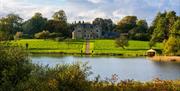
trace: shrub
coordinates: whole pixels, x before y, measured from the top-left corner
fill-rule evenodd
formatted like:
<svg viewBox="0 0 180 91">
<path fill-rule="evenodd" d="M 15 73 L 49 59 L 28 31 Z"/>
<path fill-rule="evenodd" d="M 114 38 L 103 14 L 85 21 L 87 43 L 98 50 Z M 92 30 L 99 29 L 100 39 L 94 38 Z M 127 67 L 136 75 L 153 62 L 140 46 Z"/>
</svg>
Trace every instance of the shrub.
<svg viewBox="0 0 180 91">
<path fill-rule="evenodd" d="M 58 65 L 58 66 L 54 68 L 49 68 L 47 65 L 46 67 L 40 66 L 36 66 L 34 71 L 32 73 L 30 78 L 29 76 L 29 80 L 21 83 L 17 86 L 16 91 L 25 91 L 23 90 L 32 91 L 89 91 L 90 89 L 90 83 L 87 79 L 87 78 L 90 73 L 91 72 L 88 72 L 89 69 L 90 68 L 85 65 L 82 65 L 78 63 L 77 63 L 70 65 L 66 64 L 62 65 Z"/>
<path fill-rule="evenodd" d="M 21 32 L 16 32 L 16 34 L 14 36 L 14 40 L 18 40 L 22 37 L 23 33 Z"/>
<path fill-rule="evenodd" d="M 58 41 L 59 42 L 64 40 L 64 37 L 57 37 L 56 36 L 55 41 Z"/>
<path fill-rule="evenodd" d="M 49 36 L 49 38 L 53 38 L 52 39 L 62 36 L 62 34 L 60 33 L 50 33 Z"/>
<path fill-rule="evenodd" d="M 1 44 L 0 47 L 0 91 L 10 91 L 14 89 L 21 81 L 23 81 L 27 80 L 33 68 L 31 62 L 30 64 L 29 59 L 27 54 L 23 49 L 16 47 L 11 47 L 5 46 Z"/>
<path fill-rule="evenodd" d="M 0 41 L 4 41 L 9 39 L 8 35 L 6 33 L 2 31 L 0 31 Z"/>
<path fill-rule="evenodd" d="M 33 36 L 37 39 L 47 39 L 48 38 L 50 33 L 48 32 L 50 31 L 43 31 L 38 33 L 37 33 Z"/>
</svg>

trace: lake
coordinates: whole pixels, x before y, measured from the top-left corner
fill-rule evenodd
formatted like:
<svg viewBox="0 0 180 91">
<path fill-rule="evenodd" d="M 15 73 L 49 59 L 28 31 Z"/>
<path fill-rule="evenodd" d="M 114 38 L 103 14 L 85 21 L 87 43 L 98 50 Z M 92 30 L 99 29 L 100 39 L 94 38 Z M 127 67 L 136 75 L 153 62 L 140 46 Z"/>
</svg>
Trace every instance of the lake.
<svg viewBox="0 0 180 91">
<path fill-rule="evenodd" d="M 158 77 L 159 78 L 165 80 L 171 80 L 180 79 L 180 63 L 164 62 L 157 62 L 151 61 L 146 58 L 128 58 L 110 57 L 87 57 L 69 56 L 61 56 L 43 55 L 38 56 L 32 56 L 32 62 L 36 64 L 47 65 L 48 65 L 51 67 L 53 67 L 57 65 L 58 64 L 71 64 L 76 62 L 79 61 L 83 63 L 88 62 L 88 65 L 92 67 L 91 71 L 94 73 L 88 78 L 91 80 L 98 75 L 100 75 L 103 80 L 107 77 L 109 78 L 113 75 L 111 74 L 117 74 L 120 80 L 132 79 L 142 81 L 148 81 Z"/>
</svg>

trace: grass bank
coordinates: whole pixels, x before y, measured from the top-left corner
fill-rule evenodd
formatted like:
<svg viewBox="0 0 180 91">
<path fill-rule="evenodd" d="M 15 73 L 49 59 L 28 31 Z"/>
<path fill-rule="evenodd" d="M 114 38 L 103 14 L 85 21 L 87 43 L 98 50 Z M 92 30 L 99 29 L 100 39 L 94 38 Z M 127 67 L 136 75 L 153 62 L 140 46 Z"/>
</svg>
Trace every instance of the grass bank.
<svg viewBox="0 0 180 91">
<path fill-rule="evenodd" d="M 12 40 L 13 45 L 17 45 L 25 47 L 25 45 L 27 42 L 29 46 L 28 47 L 29 52 L 39 54 L 46 54 L 51 53 L 56 54 L 85 54 L 86 45 L 85 47 L 86 42 L 84 41 L 63 41 L 59 42 L 52 40 L 34 39 L 21 39 L 23 40 L 13 41 Z M 111 56 L 115 55 L 120 56 L 141 56 L 145 55 L 146 52 L 149 48 L 149 42 L 147 41 L 138 41 L 130 40 L 129 42 L 129 46 L 124 49 L 116 47 L 115 41 L 113 40 L 108 40 L 102 39 L 104 40 L 90 40 L 90 50 L 91 54 L 96 55 L 107 55 Z M 156 47 L 153 48 L 156 49 L 161 50 L 162 48 L 162 43 L 157 43 Z"/>
<path fill-rule="evenodd" d="M 96 55 L 100 54 L 115 55 L 131 56 L 142 56 L 146 54 L 146 52 L 149 48 L 149 42 L 147 41 L 140 41 L 130 40 L 129 42 L 129 46 L 124 49 L 116 47 L 115 41 L 113 40 L 94 40 L 94 54 L 98 54 Z M 157 43 L 155 48 L 154 46 L 153 49 L 161 50 L 162 48 L 162 43 Z"/>
<path fill-rule="evenodd" d="M 25 46 L 27 42 L 28 44 L 28 51 L 32 53 L 43 53 L 41 54 L 46 53 L 67 53 L 72 54 L 77 53 L 81 53 L 82 47 L 83 49 L 83 43 L 85 42 L 81 41 L 63 41 L 59 42 L 52 40 L 35 39 L 34 39 L 25 39 L 16 41 L 11 42 L 13 43 L 13 45 L 23 46 L 21 47 L 27 47 Z"/>
</svg>

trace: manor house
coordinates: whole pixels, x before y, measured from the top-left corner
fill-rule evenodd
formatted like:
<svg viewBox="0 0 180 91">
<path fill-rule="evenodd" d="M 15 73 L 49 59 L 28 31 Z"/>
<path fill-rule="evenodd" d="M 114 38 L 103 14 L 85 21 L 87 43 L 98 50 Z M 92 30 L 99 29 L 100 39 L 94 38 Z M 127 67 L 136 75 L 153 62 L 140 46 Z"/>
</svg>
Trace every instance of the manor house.
<svg viewBox="0 0 180 91">
<path fill-rule="evenodd" d="M 83 23 L 85 22 L 76 24 L 76 26 L 75 26 L 73 31 L 72 34 L 72 39 L 94 39 L 101 38 L 101 33 L 102 35 L 101 30 L 101 28 L 95 25 L 88 23 Z"/>
</svg>

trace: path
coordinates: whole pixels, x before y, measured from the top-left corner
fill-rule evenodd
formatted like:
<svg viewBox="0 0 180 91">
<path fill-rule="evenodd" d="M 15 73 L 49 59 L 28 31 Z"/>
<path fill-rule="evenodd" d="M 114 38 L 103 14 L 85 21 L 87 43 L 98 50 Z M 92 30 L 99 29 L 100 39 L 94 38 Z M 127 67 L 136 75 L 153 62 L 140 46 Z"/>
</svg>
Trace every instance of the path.
<svg viewBox="0 0 180 91">
<path fill-rule="evenodd" d="M 89 40 L 86 40 L 86 48 L 85 52 L 86 54 L 90 54 L 90 44 Z"/>
</svg>

